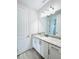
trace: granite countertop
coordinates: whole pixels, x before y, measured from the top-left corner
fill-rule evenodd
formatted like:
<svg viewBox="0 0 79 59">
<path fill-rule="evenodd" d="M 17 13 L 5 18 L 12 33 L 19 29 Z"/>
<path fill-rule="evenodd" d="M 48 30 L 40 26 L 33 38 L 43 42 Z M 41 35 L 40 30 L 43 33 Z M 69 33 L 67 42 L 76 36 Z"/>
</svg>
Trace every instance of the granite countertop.
<svg viewBox="0 0 79 59">
<path fill-rule="evenodd" d="M 51 44 L 55 45 L 59 47 L 61 47 L 61 40 L 56 38 L 43 36 L 44 35 L 33 35 L 33 36 L 38 38 Z"/>
</svg>

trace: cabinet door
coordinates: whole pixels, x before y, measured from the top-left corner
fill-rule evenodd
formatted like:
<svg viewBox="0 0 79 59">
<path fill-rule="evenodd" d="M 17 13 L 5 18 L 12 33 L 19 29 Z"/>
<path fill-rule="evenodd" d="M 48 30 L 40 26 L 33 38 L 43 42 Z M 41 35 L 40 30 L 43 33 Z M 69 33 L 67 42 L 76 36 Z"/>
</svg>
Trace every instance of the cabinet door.
<svg viewBox="0 0 79 59">
<path fill-rule="evenodd" d="M 49 55 L 49 59 L 61 59 L 60 48 L 57 47 L 52 45 L 49 45 L 49 49 L 50 53 Z"/>
<path fill-rule="evenodd" d="M 36 48 L 36 38 L 32 38 L 32 45 L 35 50 Z"/>
<path fill-rule="evenodd" d="M 43 41 L 41 41 L 41 55 L 46 59 L 48 59 L 48 43 Z"/>
<path fill-rule="evenodd" d="M 39 39 L 35 37 L 32 38 L 33 42 L 33 47 L 39 54 L 40 52 L 40 39 Z"/>
<path fill-rule="evenodd" d="M 40 52 L 40 42 L 41 40 L 37 38 L 36 41 L 36 49 L 39 54 Z"/>
</svg>

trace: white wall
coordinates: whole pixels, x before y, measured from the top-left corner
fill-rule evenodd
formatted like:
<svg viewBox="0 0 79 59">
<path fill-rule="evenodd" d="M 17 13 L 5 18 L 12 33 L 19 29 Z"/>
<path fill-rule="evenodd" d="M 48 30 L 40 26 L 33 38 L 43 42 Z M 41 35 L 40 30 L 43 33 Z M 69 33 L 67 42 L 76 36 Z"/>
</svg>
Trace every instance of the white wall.
<svg viewBox="0 0 79 59">
<path fill-rule="evenodd" d="M 18 4 L 17 9 L 17 51 L 18 49 L 17 54 L 19 54 L 25 51 L 26 50 L 31 49 L 32 48 L 31 41 L 31 36 L 30 38 L 31 34 L 39 32 L 38 31 L 38 21 L 36 11 L 33 10 L 27 7 L 20 4 Z M 30 35 L 29 36 L 29 37 L 26 36 Z"/>
<path fill-rule="evenodd" d="M 36 33 L 38 33 L 38 18 L 37 11 L 34 11 L 30 9 L 29 12 L 30 10 L 29 15 L 29 29 L 30 35 Z"/>
</svg>

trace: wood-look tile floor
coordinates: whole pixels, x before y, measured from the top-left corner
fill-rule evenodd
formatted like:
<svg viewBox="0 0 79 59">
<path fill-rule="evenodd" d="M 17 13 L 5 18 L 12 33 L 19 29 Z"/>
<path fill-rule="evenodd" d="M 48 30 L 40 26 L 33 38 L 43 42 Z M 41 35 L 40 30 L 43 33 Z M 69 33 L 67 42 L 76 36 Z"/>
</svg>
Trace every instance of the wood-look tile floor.
<svg viewBox="0 0 79 59">
<path fill-rule="evenodd" d="M 33 49 L 30 50 L 25 52 L 18 56 L 17 55 L 17 59 L 45 59 L 43 58 Z"/>
</svg>

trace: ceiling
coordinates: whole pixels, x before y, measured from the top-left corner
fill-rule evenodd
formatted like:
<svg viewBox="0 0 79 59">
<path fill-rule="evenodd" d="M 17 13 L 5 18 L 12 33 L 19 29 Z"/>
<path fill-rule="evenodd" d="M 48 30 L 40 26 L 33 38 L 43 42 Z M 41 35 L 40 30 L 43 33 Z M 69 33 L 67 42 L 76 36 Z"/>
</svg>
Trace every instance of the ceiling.
<svg viewBox="0 0 79 59">
<path fill-rule="evenodd" d="M 37 10 L 41 8 L 44 4 L 48 2 L 50 0 L 17 0 L 17 3 L 19 3 L 29 7 Z"/>
<path fill-rule="evenodd" d="M 48 2 L 51 0 L 17 0 L 17 3 L 19 3 L 25 6 L 27 6 L 33 9 L 39 10 L 41 8 Z M 61 0 L 52 0 L 52 2 L 54 2 L 58 9 L 58 7 L 60 7 L 61 2 L 60 4 Z"/>
</svg>

